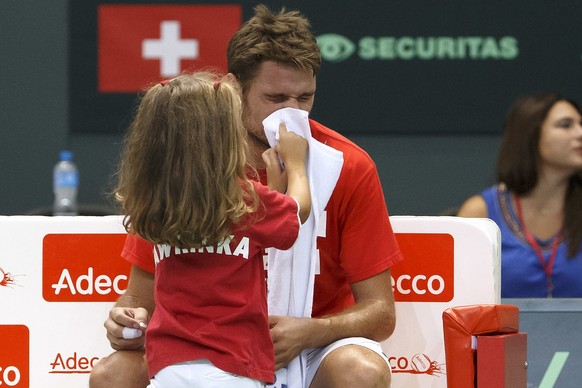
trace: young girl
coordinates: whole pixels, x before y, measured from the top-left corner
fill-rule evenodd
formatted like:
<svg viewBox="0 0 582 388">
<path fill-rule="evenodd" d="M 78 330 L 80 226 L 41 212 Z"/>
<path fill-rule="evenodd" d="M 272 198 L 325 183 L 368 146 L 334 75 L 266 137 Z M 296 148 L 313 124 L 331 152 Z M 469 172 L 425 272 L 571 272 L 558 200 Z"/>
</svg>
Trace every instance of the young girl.
<svg viewBox="0 0 582 388">
<path fill-rule="evenodd" d="M 499 183 L 470 198 L 461 207 L 457 215 L 468 217 L 488 217 L 497 223 L 502 233 L 501 296 L 507 298 L 582 297 L 582 114 L 576 103 L 552 92 L 544 92 L 524 96 L 515 101 L 505 119 L 503 137 L 498 158 L 497 179 Z"/>
<path fill-rule="evenodd" d="M 146 333 L 146 351 L 152 387 L 258 387 L 274 380 L 274 351 L 268 327 L 263 251 L 267 247 L 290 249 L 298 236 L 300 224 L 308 218 L 311 206 L 305 163 L 308 142 L 281 125 L 279 145 L 263 154 L 270 183 L 277 187 L 286 186 L 288 197 L 247 178 L 255 173 L 247 163 L 247 146 L 241 116 L 241 97 L 234 80 L 228 77 L 220 79 L 211 73 L 199 72 L 156 84 L 143 96 L 125 141 L 119 173 L 118 198 L 126 215 L 124 222 L 126 229 L 153 243 L 155 262 L 155 309 Z M 277 156 L 283 160 L 285 171 L 281 171 Z"/>
</svg>

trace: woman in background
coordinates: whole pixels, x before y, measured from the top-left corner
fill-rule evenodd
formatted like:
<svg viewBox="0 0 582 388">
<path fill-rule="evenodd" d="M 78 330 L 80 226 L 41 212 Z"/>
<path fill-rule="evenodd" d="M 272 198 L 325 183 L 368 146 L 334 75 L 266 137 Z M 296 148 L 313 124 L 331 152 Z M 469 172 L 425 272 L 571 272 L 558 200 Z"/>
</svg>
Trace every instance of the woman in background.
<svg viewBox="0 0 582 388">
<path fill-rule="evenodd" d="M 580 108 L 576 103 L 552 92 L 528 95 L 515 101 L 505 119 L 503 136 L 497 163 L 497 184 L 470 198 L 460 208 L 457 216 L 491 218 L 500 227 L 502 240 L 501 285 L 501 296 L 505 298 L 523 298 L 582 297 L 582 120 Z"/>
</svg>

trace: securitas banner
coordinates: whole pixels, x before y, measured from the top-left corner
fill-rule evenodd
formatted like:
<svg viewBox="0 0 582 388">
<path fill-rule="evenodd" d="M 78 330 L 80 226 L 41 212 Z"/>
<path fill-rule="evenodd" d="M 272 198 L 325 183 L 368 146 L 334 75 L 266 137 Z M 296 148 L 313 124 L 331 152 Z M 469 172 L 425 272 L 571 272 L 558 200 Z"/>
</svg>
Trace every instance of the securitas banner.
<svg viewBox="0 0 582 388">
<path fill-rule="evenodd" d="M 582 100 L 582 28 L 578 18 L 582 13 L 582 1 L 515 0 L 508 2 L 454 0 L 445 2 L 418 0 L 398 1 L 271 0 L 266 3 L 275 13 L 283 8 L 299 11 L 309 19 L 321 53 L 322 65 L 317 78 L 317 93 L 311 117 L 342 134 L 414 134 L 443 135 L 500 134 L 506 110 L 517 97 L 541 90 L 555 90 L 575 100 Z M 78 0 L 69 2 L 69 44 L 70 130 L 76 132 L 121 133 L 129 126 L 139 93 L 150 84 L 186 71 L 211 68 L 226 71 L 226 47 L 234 32 L 254 14 L 253 7 L 260 2 L 219 0 Z"/>
</svg>

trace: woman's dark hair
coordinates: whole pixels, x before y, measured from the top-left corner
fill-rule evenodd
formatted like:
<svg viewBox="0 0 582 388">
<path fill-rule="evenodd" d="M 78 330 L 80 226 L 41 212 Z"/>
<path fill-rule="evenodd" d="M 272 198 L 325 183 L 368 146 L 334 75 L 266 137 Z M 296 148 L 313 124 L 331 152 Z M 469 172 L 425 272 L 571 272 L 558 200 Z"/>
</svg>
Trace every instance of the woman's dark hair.
<svg viewBox="0 0 582 388">
<path fill-rule="evenodd" d="M 524 195 L 531 191 L 537 184 L 541 158 L 539 146 L 542 125 L 552 107 L 559 101 L 566 101 L 576 108 L 580 113 L 580 107 L 573 101 L 566 98 L 555 92 L 539 92 L 517 99 L 510 108 L 505 119 L 503 129 L 503 136 L 497 163 L 497 181 L 504 183 L 510 191 L 520 196 Z M 564 223 L 562 233 L 563 237 L 568 240 L 568 252 L 570 257 L 574 256 L 580 248 L 582 241 L 582 170 L 570 177 L 565 200 L 564 211 Z"/>
</svg>

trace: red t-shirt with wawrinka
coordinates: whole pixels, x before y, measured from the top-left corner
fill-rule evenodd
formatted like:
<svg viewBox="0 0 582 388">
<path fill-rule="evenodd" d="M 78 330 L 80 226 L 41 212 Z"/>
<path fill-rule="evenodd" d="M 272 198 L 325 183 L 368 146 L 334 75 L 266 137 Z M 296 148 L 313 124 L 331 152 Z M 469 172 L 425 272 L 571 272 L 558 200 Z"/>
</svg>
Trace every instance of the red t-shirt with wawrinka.
<svg viewBox="0 0 582 388">
<path fill-rule="evenodd" d="M 318 237 L 317 243 L 320 254 L 320 274 L 316 275 L 312 317 L 318 317 L 341 311 L 355 303 L 350 288 L 350 283 L 361 281 L 385 271 L 400 261 L 402 257 L 389 220 L 383 192 L 375 164 L 366 152 L 342 135 L 310 119 L 310 127 L 313 138 L 343 153 L 344 162 L 338 182 L 326 207 L 326 223 L 325 236 Z M 153 264 L 151 248 L 141 242 L 129 239 L 128 243 L 135 255 L 143 257 L 141 269 L 153 271 Z"/>
<path fill-rule="evenodd" d="M 263 205 L 257 213 L 250 215 L 234 228 L 232 238 L 228 243 L 213 247 L 181 249 L 162 244 L 152 245 L 130 236 L 123 254 L 130 262 L 140 266 L 144 265 L 144 258 L 151 263 L 155 262 L 155 288 L 154 295 L 156 307 L 146 333 L 146 351 L 150 377 L 166 366 L 181 362 L 200 359 L 208 359 L 217 367 L 228 372 L 267 382 L 274 382 L 274 350 L 269 331 L 263 261 L 264 248 L 288 249 L 294 244 L 299 232 L 298 206 L 295 200 L 255 182 L 255 189 Z M 148 244 L 147 253 L 140 251 Z M 155 258 L 151 262 L 152 250 Z"/>
</svg>

